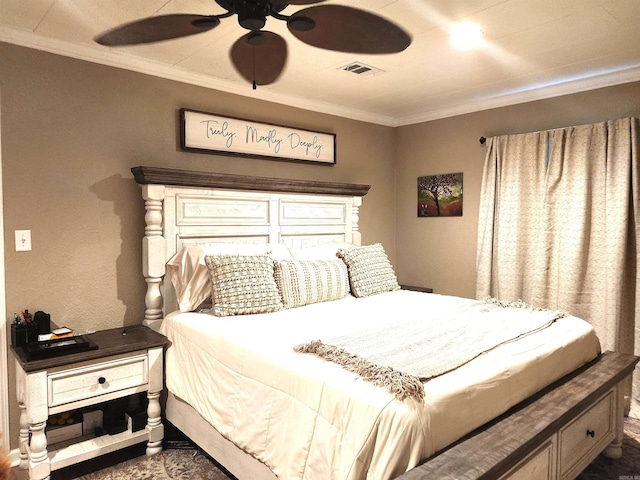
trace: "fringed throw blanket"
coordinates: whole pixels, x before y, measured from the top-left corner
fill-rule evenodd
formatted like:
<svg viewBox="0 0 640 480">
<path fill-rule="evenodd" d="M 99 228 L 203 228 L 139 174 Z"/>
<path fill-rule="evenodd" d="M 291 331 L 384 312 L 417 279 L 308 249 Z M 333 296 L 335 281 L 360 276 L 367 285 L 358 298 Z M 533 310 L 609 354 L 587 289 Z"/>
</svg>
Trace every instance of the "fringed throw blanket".
<svg viewBox="0 0 640 480">
<path fill-rule="evenodd" d="M 365 380 L 384 387 L 399 400 L 412 397 L 421 401 L 424 397 L 424 388 L 422 382 L 456 369 L 484 353 L 500 345 L 547 327 L 557 319 L 567 315 L 561 312 L 534 308 L 520 301 L 508 303 L 489 298 L 483 301 L 471 302 L 452 311 L 429 314 L 421 313 L 421 318 L 391 320 L 386 326 L 335 338 L 326 342 L 318 340 L 294 347 L 295 352 L 312 353 L 342 366 Z"/>
</svg>

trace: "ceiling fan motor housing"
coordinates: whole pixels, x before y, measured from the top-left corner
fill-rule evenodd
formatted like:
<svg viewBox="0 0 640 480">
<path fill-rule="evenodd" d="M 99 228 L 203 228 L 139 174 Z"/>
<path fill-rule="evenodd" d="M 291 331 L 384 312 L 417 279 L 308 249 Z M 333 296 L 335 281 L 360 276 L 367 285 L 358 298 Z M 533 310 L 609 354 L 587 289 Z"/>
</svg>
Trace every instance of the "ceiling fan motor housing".
<svg viewBox="0 0 640 480">
<path fill-rule="evenodd" d="M 249 2 L 245 2 L 237 12 L 239 24 L 244 28 L 253 31 L 262 29 L 266 23 L 266 9 L 263 5 L 255 4 Z"/>
<path fill-rule="evenodd" d="M 286 8 L 289 2 L 276 0 L 216 0 L 217 3 L 229 11 L 237 14 L 239 23 L 243 28 L 254 31 L 264 28 L 266 21 L 266 17 L 272 13 L 277 13 Z"/>
</svg>

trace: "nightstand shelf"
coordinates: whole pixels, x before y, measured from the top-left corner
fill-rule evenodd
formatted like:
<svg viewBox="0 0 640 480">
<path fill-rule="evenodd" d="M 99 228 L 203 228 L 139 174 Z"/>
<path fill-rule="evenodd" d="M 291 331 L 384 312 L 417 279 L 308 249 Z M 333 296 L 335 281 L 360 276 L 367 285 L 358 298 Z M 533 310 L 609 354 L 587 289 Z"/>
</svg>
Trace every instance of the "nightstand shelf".
<svg viewBox="0 0 640 480">
<path fill-rule="evenodd" d="M 20 408 L 20 468 L 29 470 L 29 479 L 48 479 L 51 471 L 146 441 L 148 456 L 162 450 L 163 429 L 159 399 L 163 386 L 163 351 L 167 338 L 146 327 L 139 326 L 127 329 L 125 334 L 122 328 L 96 332 L 89 338 L 98 345 L 97 349 L 43 359 L 28 361 L 22 350 L 12 348 L 15 358 L 17 387 L 16 393 Z M 146 391 L 148 400 L 146 428 L 135 432 L 127 431 L 111 435 L 80 437 L 47 447 L 46 425 L 49 415 L 80 409 L 136 394 Z"/>
<path fill-rule="evenodd" d="M 127 431 L 112 435 L 104 435 L 97 437 L 93 436 L 81 437 L 71 444 L 58 449 L 49 451 L 48 454 L 50 460 L 51 470 L 57 470 L 87 460 L 93 459 L 98 455 L 102 455 L 143 442 L 149 438 L 149 433 L 146 429 L 131 433 Z M 56 448 L 56 443 L 52 447 Z"/>
</svg>

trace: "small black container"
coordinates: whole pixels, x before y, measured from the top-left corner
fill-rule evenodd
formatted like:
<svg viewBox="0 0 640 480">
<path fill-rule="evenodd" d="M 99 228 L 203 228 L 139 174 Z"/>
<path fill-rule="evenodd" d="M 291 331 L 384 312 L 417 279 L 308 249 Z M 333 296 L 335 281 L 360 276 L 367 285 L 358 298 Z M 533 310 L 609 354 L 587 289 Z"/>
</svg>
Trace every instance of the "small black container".
<svg viewBox="0 0 640 480">
<path fill-rule="evenodd" d="M 37 325 L 39 334 L 46 334 L 51 332 L 50 321 L 50 314 L 46 313 L 42 311 L 36 311 L 33 318 L 34 323 Z"/>
<path fill-rule="evenodd" d="M 15 347 L 22 347 L 29 343 L 33 342 L 37 342 L 39 330 L 37 324 L 24 325 L 26 324 L 11 324 L 11 344 Z"/>
</svg>

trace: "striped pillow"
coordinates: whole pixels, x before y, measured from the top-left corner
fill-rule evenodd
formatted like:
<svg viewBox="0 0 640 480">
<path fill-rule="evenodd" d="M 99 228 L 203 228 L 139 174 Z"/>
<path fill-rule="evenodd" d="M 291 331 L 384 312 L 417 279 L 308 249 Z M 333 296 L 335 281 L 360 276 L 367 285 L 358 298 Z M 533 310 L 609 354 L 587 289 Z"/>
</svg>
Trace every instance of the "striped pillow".
<svg viewBox="0 0 640 480">
<path fill-rule="evenodd" d="M 285 260 L 275 263 L 275 269 L 274 274 L 285 308 L 292 308 L 314 303 L 344 298 L 348 294 L 349 288 L 348 274 L 345 263 L 338 259 L 333 260 Z"/>
<path fill-rule="evenodd" d="M 205 262 L 210 272 L 212 285 L 213 313 L 217 316 L 238 315 L 275 312 L 283 309 L 282 301 L 274 277 L 273 258 L 269 255 L 247 255 L 222 254 L 205 256 Z"/>
<path fill-rule="evenodd" d="M 343 259 L 348 269 L 348 273 L 351 286 L 351 292 L 356 297 L 364 297 L 381 293 L 400 289 L 396 275 L 383 247 L 380 243 L 371 245 L 342 249 L 338 250 L 338 256 Z"/>
</svg>

